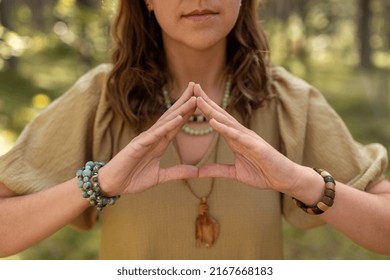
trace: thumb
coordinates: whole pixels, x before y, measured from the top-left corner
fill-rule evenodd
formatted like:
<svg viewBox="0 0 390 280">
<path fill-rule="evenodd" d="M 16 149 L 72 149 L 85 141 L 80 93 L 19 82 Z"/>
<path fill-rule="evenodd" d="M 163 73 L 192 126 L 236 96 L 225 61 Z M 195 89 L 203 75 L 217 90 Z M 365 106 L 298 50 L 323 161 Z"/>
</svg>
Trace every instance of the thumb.
<svg viewBox="0 0 390 280">
<path fill-rule="evenodd" d="M 159 176 L 158 181 L 158 183 L 163 183 L 171 180 L 184 179 L 197 178 L 199 173 L 199 171 L 197 167 L 192 165 L 187 165 L 181 164 L 183 165 L 178 165 L 166 168 L 160 168 L 158 176 Z"/>
<path fill-rule="evenodd" d="M 236 169 L 234 165 L 227 164 L 223 164 L 213 163 L 211 164 L 204 165 L 200 167 L 199 168 L 199 178 L 217 178 L 215 177 L 222 178 L 226 178 L 235 179 L 236 177 Z"/>
</svg>

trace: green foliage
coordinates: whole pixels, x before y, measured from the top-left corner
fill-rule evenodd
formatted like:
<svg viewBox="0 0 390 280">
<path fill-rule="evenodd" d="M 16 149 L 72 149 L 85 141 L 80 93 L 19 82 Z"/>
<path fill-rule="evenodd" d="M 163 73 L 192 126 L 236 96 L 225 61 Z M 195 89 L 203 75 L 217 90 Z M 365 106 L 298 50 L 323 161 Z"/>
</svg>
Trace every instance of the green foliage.
<svg viewBox="0 0 390 280">
<path fill-rule="evenodd" d="M 98 259 L 99 241 L 100 236 L 99 227 L 96 228 L 87 232 L 81 232 L 69 226 L 64 228 L 45 240 L 15 256 L 13 258 L 28 260 L 34 260 L 38 259 L 47 260 L 93 260 Z"/>
<path fill-rule="evenodd" d="M 362 143 L 379 142 L 383 144 L 390 150 L 390 82 L 389 78 L 390 60 L 387 38 L 383 32 L 389 28 L 385 23 L 385 9 L 380 9 L 381 1 L 373 0 L 374 10 L 376 16 L 373 22 L 372 44 L 374 48 L 373 61 L 376 68 L 366 71 L 357 69 L 358 57 L 356 38 L 356 8 L 355 1 L 320 0 L 322 1 L 306 1 L 305 9 L 282 18 L 269 13 L 264 18 L 263 24 L 269 36 L 273 61 L 305 79 L 321 90 L 330 103 L 343 118 L 356 139 Z M 7 149 L 28 122 L 49 102 L 59 96 L 82 74 L 95 65 L 109 60 L 109 24 L 115 5 L 108 1 L 104 1 L 102 6 L 89 8 L 77 6 L 75 0 L 59 0 L 52 6 L 47 23 L 50 27 L 48 32 L 31 28 L 33 14 L 28 5 L 20 5 L 15 14 L 14 30 L 0 26 L 0 141 L 0 154 Z M 378 259 L 389 258 L 368 251 L 358 246 L 328 226 L 306 231 L 284 224 L 286 259 Z M 99 226 L 90 232 L 82 232 L 66 227 L 46 240 L 23 252 L 12 257 L 18 259 L 98 259 L 99 235 Z M 12 64 L 12 58 L 16 59 L 16 68 Z"/>
<path fill-rule="evenodd" d="M 297 229 L 285 223 L 284 226 L 284 234 L 285 258 L 293 260 L 348 260 L 388 260 L 390 257 L 374 253 L 357 245 L 347 238 L 327 225 L 309 230 Z"/>
</svg>

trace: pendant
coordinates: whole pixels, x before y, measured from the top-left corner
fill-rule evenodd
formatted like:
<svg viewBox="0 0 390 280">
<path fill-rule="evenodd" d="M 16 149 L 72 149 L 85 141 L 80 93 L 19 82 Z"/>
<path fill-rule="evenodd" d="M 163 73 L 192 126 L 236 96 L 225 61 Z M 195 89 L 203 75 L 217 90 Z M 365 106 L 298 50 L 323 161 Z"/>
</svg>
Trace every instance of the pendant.
<svg viewBox="0 0 390 280">
<path fill-rule="evenodd" d="M 213 217 L 208 214 L 208 210 L 207 199 L 206 197 L 202 197 L 200 201 L 199 208 L 199 214 L 196 220 L 196 233 L 195 231 L 196 239 L 196 246 L 199 247 L 203 242 L 206 247 L 211 247 L 215 242 L 219 234 L 219 225 L 217 221 Z"/>
</svg>

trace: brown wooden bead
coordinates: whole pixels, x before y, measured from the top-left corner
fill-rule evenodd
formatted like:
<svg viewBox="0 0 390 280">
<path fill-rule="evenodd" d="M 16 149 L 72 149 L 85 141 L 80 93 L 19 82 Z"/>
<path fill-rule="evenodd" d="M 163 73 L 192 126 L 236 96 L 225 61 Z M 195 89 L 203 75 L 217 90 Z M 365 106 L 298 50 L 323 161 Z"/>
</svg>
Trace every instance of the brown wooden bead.
<svg viewBox="0 0 390 280">
<path fill-rule="evenodd" d="M 330 198 L 334 199 L 335 197 L 335 191 L 331 189 L 326 189 L 324 193 L 324 195 Z"/>
<path fill-rule="evenodd" d="M 331 182 L 327 182 L 325 185 L 326 189 L 329 189 L 335 191 L 335 184 Z"/>
<path fill-rule="evenodd" d="M 325 212 L 325 211 L 329 209 L 329 206 L 324 203 L 322 201 L 318 203 L 317 206 L 318 208 Z"/>
<path fill-rule="evenodd" d="M 331 176 L 330 173 L 326 172 L 328 171 L 323 170 L 320 174 L 322 177 Z"/>
<path fill-rule="evenodd" d="M 323 197 L 321 202 L 322 202 L 326 205 L 330 207 L 333 205 L 334 201 L 332 198 L 325 196 Z"/>
<path fill-rule="evenodd" d="M 308 209 L 311 209 L 314 214 L 318 215 L 323 213 L 324 211 L 319 208 L 318 206 L 315 206 Z"/>
</svg>

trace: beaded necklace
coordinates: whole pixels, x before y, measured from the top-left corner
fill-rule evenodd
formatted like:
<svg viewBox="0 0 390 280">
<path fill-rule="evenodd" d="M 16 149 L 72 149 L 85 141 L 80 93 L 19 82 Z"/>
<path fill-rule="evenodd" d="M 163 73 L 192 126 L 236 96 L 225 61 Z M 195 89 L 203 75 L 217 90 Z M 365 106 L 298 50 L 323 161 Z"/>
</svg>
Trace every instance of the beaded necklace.
<svg viewBox="0 0 390 280">
<path fill-rule="evenodd" d="M 208 127 L 204 129 L 196 129 L 192 128 L 187 125 L 183 125 L 182 130 L 183 132 L 192 136 L 199 136 L 206 135 L 213 132 L 213 130 L 211 126 Z M 222 102 L 222 107 L 225 111 L 226 110 L 230 98 L 231 86 L 231 80 L 230 78 L 225 82 L 225 87 L 224 94 Z M 168 89 L 167 91 L 166 86 L 163 86 L 162 91 L 166 108 L 167 109 L 169 109 L 172 105 L 171 98 L 170 100 Z M 193 115 L 189 118 L 189 122 L 195 122 L 199 123 L 206 122 L 207 120 L 206 116 L 200 115 Z"/>
</svg>

